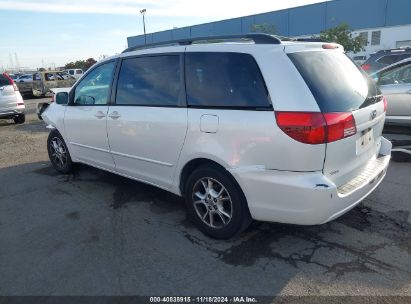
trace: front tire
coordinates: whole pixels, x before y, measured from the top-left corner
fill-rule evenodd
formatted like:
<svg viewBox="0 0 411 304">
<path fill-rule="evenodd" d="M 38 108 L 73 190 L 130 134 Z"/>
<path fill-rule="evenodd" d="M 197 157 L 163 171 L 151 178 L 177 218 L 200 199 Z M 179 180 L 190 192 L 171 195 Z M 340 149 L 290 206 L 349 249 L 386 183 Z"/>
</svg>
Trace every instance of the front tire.
<svg viewBox="0 0 411 304">
<path fill-rule="evenodd" d="M 228 239 L 241 232 L 247 228 L 251 222 L 251 218 L 245 197 L 241 189 L 231 175 L 218 167 L 212 166 L 203 166 L 195 170 L 190 176 L 187 181 L 185 189 L 185 196 L 187 207 L 187 211 L 190 218 L 199 229 L 207 235 L 217 239 Z"/>
<path fill-rule="evenodd" d="M 66 174 L 73 172 L 74 166 L 69 151 L 65 142 L 62 136 L 57 130 L 52 130 L 49 135 L 47 142 L 47 147 L 49 158 L 55 170 L 61 173 Z"/>
</svg>

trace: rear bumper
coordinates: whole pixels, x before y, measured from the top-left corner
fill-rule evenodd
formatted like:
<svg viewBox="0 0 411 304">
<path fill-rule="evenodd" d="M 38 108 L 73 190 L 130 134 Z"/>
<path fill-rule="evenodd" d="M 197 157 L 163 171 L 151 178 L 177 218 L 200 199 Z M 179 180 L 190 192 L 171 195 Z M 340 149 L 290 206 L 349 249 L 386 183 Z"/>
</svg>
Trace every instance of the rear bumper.
<svg viewBox="0 0 411 304">
<path fill-rule="evenodd" d="M 25 113 L 25 106 L 21 106 L 11 109 L 0 109 L 0 118 L 3 119 L 7 119 L 15 117 Z"/>
<path fill-rule="evenodd" d="M 328 222 L 342 215 L 354 207 L 370 194 L 381 182 L 385 176 L 390 161 L 391 143 L 383 137 L 379 156 L 372 158 L 362 172 L 352 180 L 345 185 L 338 187 L 320 172 L 292 172 L 269 170 L 250 171 L 238 173 L 232 172 L 244 191 L 252 217 L 257 220 L 303 225 L 314 225 Z"/>
</svg>

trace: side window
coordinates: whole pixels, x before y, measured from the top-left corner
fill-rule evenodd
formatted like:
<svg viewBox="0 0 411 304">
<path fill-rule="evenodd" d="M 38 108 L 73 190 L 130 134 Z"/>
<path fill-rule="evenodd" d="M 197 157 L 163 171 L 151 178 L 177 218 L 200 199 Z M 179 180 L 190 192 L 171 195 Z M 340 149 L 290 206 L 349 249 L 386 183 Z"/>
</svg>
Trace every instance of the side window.
<svg viewBox="0 0 411 304">
<path fill-rule="evenodd" d="M 407 64 L 409 65 L 402 66 L 385 72 L 381 74 L 379 81 L 380 86 L 381 85 L 404 84 L 411 84 L 411 64 Z"/>
<path fill-rule="evenodd" d="M 45 73 L 45 80 L 47 81 L 51 81 L 55 80 L 55 75 L 52 73 Z"/>
<path fill-rule="evenodd" d="M 382 64 L 389 65 L 390 65 L 398 61 L 399 57 L 399 55 L 386 55 L 388 56 L 384 56 L 377 60 L 377 62 Z"/>
<path fill-rule="evenodd" d="M 69 70 L 69 74 L 72 75 L 74 75 L 74 70 Z"/>
<path fill-rule="evenodd" d="M 179 97 L 181 92 L 180 81 L 181 74 L 180 67 L 180 55 L 165 55 L 161 56 L 140 57 L 123 59 L 118 80 L 116 98 L 116 104 L 121 105 L 165 106 L 179 106 Z"/>
<path fill-rule="evenodd" d="M 39 73 L 35 73 L 37 74 L 33 74 L 35 75 L 33 76 L 35 81 L 40 81 L 41 79 L 41 77 Z"/>
<path fill-rule="evenodd" d="M 192 53 L 186 53 L 186 74 L 187 100 L 189 106 L 216 107 L 261 107 L 266 108 L 270 107 L 267 90 L 257 64 L 252 56 L 248 54 L 236 53 L 218 53 L 194 52 Z"/>
<path fill-rule="evenodd" d="M 114 72 L 115 66 L 115 62 L 110 62 L 99 66 L 93 69 L 76 87 L 74 95 L 74 104 L 79 105 L 103 105 L 107 104 L 109 96 L 109 92 Z"/>
<path fill-rule="evenodd" d="M 76 70 L 76 74 L 83 74 L 82 70 Z M 74 72 L 73 73 L 74 75 Z"/>
</svg>

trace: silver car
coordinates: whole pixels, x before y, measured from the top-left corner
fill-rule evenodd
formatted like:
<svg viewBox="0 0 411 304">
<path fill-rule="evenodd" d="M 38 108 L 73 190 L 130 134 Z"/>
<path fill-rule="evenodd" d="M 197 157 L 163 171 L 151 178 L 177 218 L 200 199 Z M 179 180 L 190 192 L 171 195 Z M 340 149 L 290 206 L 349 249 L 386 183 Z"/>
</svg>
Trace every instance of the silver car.
<svg viewBox="0 0 411 304">
<path fill-rule="evenodd" d="M 376 80 L 383 94 L 387 99 L 388 106 L 387 111 L 386 124 L 404 125 L 411 126 L 411 58 L 406 59 L 384 68 L 370 75 L 370 76 Z"/>
<path fill-rule="evenodd" d="M 25 105 L 22 97 L 16 85 L 12 79 L 6 74 L 0 74 L 0 119 L 13 119 L 16 124 L 25 123 Z"/>
</svg>

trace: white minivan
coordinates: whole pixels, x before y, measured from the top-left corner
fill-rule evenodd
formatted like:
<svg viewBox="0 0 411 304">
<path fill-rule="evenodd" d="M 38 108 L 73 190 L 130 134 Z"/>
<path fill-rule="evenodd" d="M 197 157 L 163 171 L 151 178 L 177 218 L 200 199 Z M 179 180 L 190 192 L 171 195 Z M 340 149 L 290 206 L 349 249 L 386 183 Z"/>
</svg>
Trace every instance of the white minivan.
<svg viewBox="0 0 411 304">
<path fill-rule="evenodd" d="M 84 73 L 82 69 L 69 69 L 62 71 L 68 74 L 76 79 L 78 79 L 83 76 Z"/>
<path fill-rule="evenodd" d="M 45 111 L 43 118 L 52 130 L 49 136 L 47 146 L 51 162 L 55 169 L 63 173 L 71 172 L 75 163 L 83 163 L 165 189 L 186 198 L 188 215 L 201 231 L 215 238 L 229 238 L 246 228 L 252 220 L 308 225 L 322 224 L 332 220 L 353 208 L 373 191 L 383 180 L 390 160 L 391 143 L 382 137 L 386 107 L 386 102 L 375 84 L 357 68 L 345 54 L 343 48 L 337 44 L 287 41 L 265 34 L 249 34 L 240 36 L 210 37 L 199 42 L 188 40 L 168 42 L 166 46 L 156 45 L 128 49 L 121 54 L 104 60 L 92 67 L 69 91 L 56 93 L 56 102 Z M 211 38 L 215 43 L 207 42 Z"/>
</svg>

